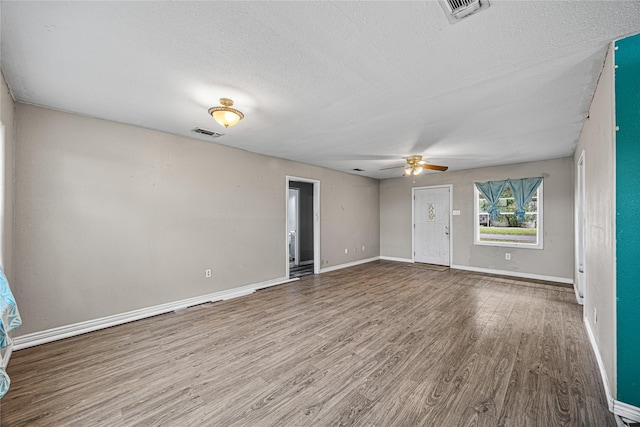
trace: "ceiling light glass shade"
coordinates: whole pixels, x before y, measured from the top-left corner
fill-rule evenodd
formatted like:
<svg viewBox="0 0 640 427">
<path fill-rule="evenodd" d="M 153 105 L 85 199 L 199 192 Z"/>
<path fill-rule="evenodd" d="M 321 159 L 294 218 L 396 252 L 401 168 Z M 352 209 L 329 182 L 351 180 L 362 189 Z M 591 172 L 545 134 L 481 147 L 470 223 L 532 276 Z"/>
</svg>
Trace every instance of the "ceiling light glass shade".
<svg viewBox="0 0 640 427">
<path fill-rule="evenodd" d="M 213 117 L 217 122 L 226 127 L 232 126 L 238 123 L 240 119 L 240 116 L 234 112 L 221 110 L 213 111 L 212 114 Z"/>
<path fill-rule="evenodd" d="M 244 118 L 244 114 L 238 110 L 231 108 L 233 101 L 229 99 L 225 98 L 221 98 L 220 101 L 221 106 L 213 107 L 208 110 L 209 114 L 213 117 L 215 121 L 227 128 L 236 124 L 242 119 Z"/>
<path fill-rule="evenodd" d="M 412 168 L 410 167 L 408 167 L 404 169 L 403 177 L 404 176 L 408 176 L 412 174 Z"/>
<path fill-rule="evenodd" d="M 423 171 L 423 167 L 418 165 L 413 168 L 413 175 L 417 175 L 421 173 Z"/>
</svg>

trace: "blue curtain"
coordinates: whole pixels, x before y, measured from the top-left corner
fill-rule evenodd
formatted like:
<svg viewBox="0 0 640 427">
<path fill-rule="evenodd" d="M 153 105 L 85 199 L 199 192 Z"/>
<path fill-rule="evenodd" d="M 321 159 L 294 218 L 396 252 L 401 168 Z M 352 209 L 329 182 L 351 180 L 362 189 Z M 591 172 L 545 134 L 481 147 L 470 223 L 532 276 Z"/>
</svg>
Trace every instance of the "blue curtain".
<svg viewBox="0 0 640 427">
<path fill-rule="evenodd" d="M 22 322 L 17 307 L 15 299 L 11 291 L 7 280 L 2 268 L 0 266 L 0 348 L 4 348 L 12 345 L 8 332 L 20 326 Z M 0 364 L 0 399 L 7 393 L 10 383 L 10 379 L 1 363 Z"/>
<path fill-rule="evenodd" d="M 517 208 L 515 212 L 517 220 L 521 222 L 525 221 L 525 207 L 531 200 L 536 193 L 536 192 L 542 180 L 540 176 L 535 178 L 525 178 L 513 180 L 508 180 L 508 183 L 511 189 Z"/>
<path fill-rule="evenodd" d="M 489 203 L 489 207 L 487 211 L 489 215 L 491 220 L 496 220 L 500 215 L 499 209 L 497 204 L 501 195 L 504 190 L 505 186 L 507 185 L 507 181 L 489 181 L 484 183 L 480 183 L 476 182 L 475 184 L 477 188 L 483 195 Z"/>
</svg>

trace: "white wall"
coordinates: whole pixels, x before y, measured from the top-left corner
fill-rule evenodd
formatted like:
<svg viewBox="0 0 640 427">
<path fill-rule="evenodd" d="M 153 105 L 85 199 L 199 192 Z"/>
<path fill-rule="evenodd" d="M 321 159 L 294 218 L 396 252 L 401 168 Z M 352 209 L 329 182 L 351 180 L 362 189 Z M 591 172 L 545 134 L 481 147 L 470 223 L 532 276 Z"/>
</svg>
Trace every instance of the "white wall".
<svg viewBox="0 0 640 427">
<path fill-rule="evenodd" d="M 462 266 L 548 276 L 573 280 L 573 161 L 571 157 L 561 159 L 451 172 L 425 174 L 415 178 L 415 185 L 411 176 L 381 181 L 380 189 L 381 256 L 412 259 L 411 187 L 452 184 L 453 203 L 452 210 L 461 210 L 461 215 L 453 217 L 452 227 L 453 251 L 453 264 Z M 474 182 L 536 176 L 544 176 L 544 250 L 474 245 Z M 504 255 L 507 251 L 512 254 L 512 261 L 506 261 Z"/>
<path fill-rule="evenodd" d="M 0 168 L 0 172 L 3 177 L 4 183 L 2 196 L 4 200 L 4 209 L 0 214 L 0 220 L 2 223 L 2 234 L 0 238 L 1 252 L 1 262 L 6 275 L 13 290 L 15 290 L 15 283 L 13 283 L 13 224 L 14 176 L 14 112 L 15 110 L 14 101 L 0 69 L 0 121 L 4 127 L 4 145 L 0 148 L 0 152 L 4 152 L 3 162 Z"/>
<path fill-rule="evenodd" d="M 589 111 L 589 116 L 584 125 L 574 157 L 576 164 L 582 152 L 585 152 L 585 242 L 586 246 L 585 261 L 586 280 L 584 310 L 587 322 L 593 333 L 606 371 L 609 389 L 615 397 L 615 346 L 616 325 L 615 308 L 615 177 L 614 162 L 615 158 L 614 119 L 614 75 L 612 50 L 610 48 Z M 597 310 L 598 323 L 594 323 L 594 309 Z"/>
<path fill-rule="evenodd" d="M 16 103 L 16 211 L 15 280 L 18 285 L 17 297 L 24 323 L 19 331 L 20 335 L 282 277 L 286 266 L 285 243 L 286 175 L 321 180 L 321 267 L 333 266 L 379 255 L 379 186 L 376 180 L 252 153 L 210 143 L 102 120 Z M 344 248 L 367 246 L 365 252 L 344 254 Z M 205 279 L 205 268 L 213 269 L 213 278 Z"/>
</svg>

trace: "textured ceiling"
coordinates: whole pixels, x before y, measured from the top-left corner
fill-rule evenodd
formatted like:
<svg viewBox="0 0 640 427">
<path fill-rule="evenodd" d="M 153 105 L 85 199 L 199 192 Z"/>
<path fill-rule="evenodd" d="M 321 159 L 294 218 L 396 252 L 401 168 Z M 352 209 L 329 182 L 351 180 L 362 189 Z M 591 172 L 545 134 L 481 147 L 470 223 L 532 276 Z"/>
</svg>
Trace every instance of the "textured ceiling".
<svg viewBox="0 0 640 427">
<path fill-rule="evenodd" d="M 1 2 L 1 66 L 15 100 L 211 141 L 190 131 L 197 126 L 225 133 L 215 143 L 344 171 L 361 168 L 359 174 L 382 179 L 401 175 L 402 169 L 380 172 L 381 168 L 402 164 L 405 156 L 419 153 L 435 164 L 447 165 L 454 170 L 563 157 L 573 153 L 610 41 L 640 31 L 640 1 L 491 1 L 490 7 L 451 26 L 437 1 L 383 2 Z M 226 130 L 209 117 L 206 110 L 228 96 L 247 117 L 235 127 Z"/>
</svg>

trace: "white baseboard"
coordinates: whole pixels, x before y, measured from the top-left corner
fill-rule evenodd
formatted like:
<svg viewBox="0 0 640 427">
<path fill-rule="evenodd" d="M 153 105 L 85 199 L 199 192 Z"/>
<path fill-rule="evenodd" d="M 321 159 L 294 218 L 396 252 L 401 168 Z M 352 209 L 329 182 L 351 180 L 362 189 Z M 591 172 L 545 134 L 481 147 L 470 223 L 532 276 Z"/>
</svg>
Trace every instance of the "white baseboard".
<svg viewBox="0 0 640 427">
<path fill-rule="evenodd" d="M 267 288 L 270 287 L 288 283 L 301 280 L 299 279 L 301 278 L 287 278 L 283 277 L 281 278 L 275 279 L 268 281 L 261 282 L 253 285 L 251 285 L 254 291 Z"/>
<path fill-rule="evenodd" d="M 578 290 L 577 282 L 575 281 L 574 280 L 573 286 L 576 298 L 576 300 L 580 305 L 584 305 L 584 297 L 580 296 Z"/>
<path fill-rule="evenodd" d="M 456 269 L 476 272 L 499 275 L 532 279 L 548 281 L 569 284 L 573 284 L 573 278 L 568 278 L 535 274 L 531 273 L 492 269 L 460 265 L 451 265 L 451 269 Z"/>
<path fill-rule="evenodd" d="M 377 256 L 375 257 L 369 258 L 348 263 L 333 266 L 320 269 L 320 273 L 324 273 L 337 270 L 354 266 L 358 265 L 375 261 L 381 258 Z"/>
<path fill-rule="evenodd" d="M 608 384 L 608 379 L 596 340 L 590 325 L 586 317 L 584 319 L 586 331 L 593 350 L 595 354 L 604 387 L 609 410 L 617 416 L 629 419 L 635 422 L 640 422 L 640 408 L 614 399 Z"/>
<path fill-rule="evenodd" d="M 615 415 L 631 420 L 635 422 L 640 422 L 640 408 L 620 401 L 614 400 L 613 403 L 613 411 Z"/>
<path fill-rule="evenodd" d="M 411 259 L 394 257 L 382 256 L 380 256 L 379 259 L 383 260 L 408 263 L 412 263 L 415 262 Z"/>
<path fill-rule="evenodd" d="M 595 335 L 594 335 L 590 325 L 586 317 L 583 318 L 589 340 L 596 357 L 597 362 L 601 375 L 602 382 L 604 387 L 609 410 L 613 413 L 613 404 L 614 400 L 612 396 L 611 391 L 608 384 L 608 377 L 601 356 L 600 352 L 595 339 Z"/>
<path fill-rule="evenodd" d="M 166 313 L 183 309 L 208 302 L 222 301 L 247 295 L 261 289 L 299 280 L 298 278 L 290 279 L 283 277 L 258 283 L 230 289 L 209 294 L 136 310 L 50 329 L 13 338 L 14 351 L 98 330 Z"/>
</svg>

